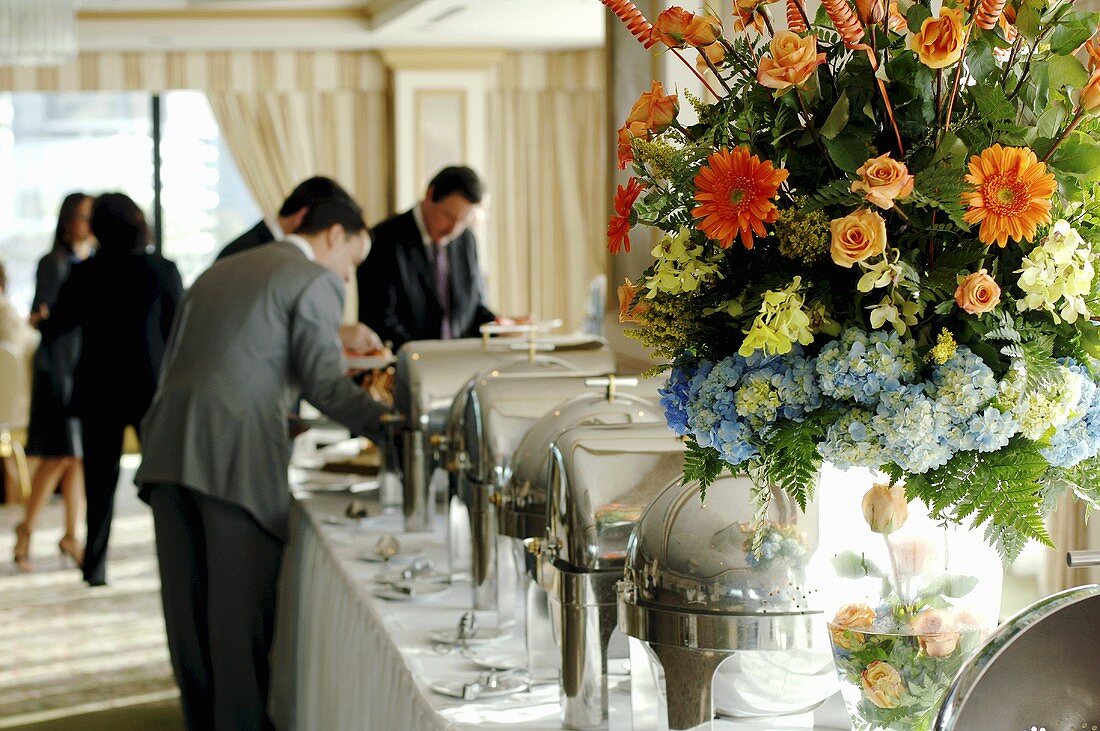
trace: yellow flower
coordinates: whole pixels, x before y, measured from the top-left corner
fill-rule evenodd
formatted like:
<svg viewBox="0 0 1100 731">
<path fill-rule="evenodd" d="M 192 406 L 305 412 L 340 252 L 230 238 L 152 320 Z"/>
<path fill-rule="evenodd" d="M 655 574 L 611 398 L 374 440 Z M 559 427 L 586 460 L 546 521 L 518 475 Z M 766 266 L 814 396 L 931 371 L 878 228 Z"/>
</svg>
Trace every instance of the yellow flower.
<svg viewBox="0 0 1100 731">
<path fill-rule="evenodd" d="M 903 526 L 908 517 L 908 504 L 904 486 L 899 484 L 893 486 L 883 483 L 876 483 L 864 496 L 862 502 L 862 511 L 868 525 L 873 532 L 886 535 L 898 530 Z"/>
<path fill-rule="evenodd" d="M 818 66 L 825 63 L 825 54 L 817 51 L 817 37 L 811 34 L 804 38 L 789 30 L 784 30 L 775 34 L 770 44 L 771 55 L 760 58 L 757 76 L 758 82 L 765 87 L 781 90 L 804 84 L 815 72 Z"/>
<path fill-rule="evenodd" d="M 958 277 L 958 286 L 954 295 L 957 306 L 967 312 L 979 316 L 994 309 L 1000 301 L 1001 288 L 989 274 L 985 268 L 964 277 Z"/>
<path fill-rule="evenodd" d="M 848 604 L 841 607 L 833 618 L 828 624 L 831 637 L 834 644 L 845 650 L 853 650 L 864 642 L 864 634 L 852 630 L 871 628 L 876 617 L 876 613 L 874 609 L 864 604 Z"/>
<path fill-rule="evenodd" d="M 929 609 L 921 612 L 912 619 L 911 626 L 912 631 L 919 636 L 919 643 L 922 650 L 928 656 L 934 658 L 943 658 L 952 654 L 958 646 L 960 636 L 956 629 L 955 621 L 947 612 L 937 609 Z"/>
<path fill-rule="evenodd" d="M 790 285 L 782 290 L 766 291 L 758 315 L 749 329 L 739 351 L 740 355 L 747 357 L 757 350 L 763 350 L 766 355 L 789 353 L 796 342 L 805 345 L 812 344 L 814 336 L 810 314 L 805 308 L 805 301 L 799 291 L 801 287 L 801 277 L 795 276 Z"/>
<path fill-rule="evenodd" d="M 831 236 L 831 253 L 834 263 L 850 269 L 853 264 L 884 252 L 887 237 L 884 219 L 876 212 L 866 209 L 860 209 L 849 215 L 830 222 Z"/>
<path fill-rule="evenodd" d="M 868 700 L 879 708 L 888 709 L 897 707 L 903 697 L 907 692 L 905 684 L 898 671 L 889 663 L 882 661 L 875 661 L 866 668 L 861 675 L 861 680 L 864 692 Z"/>
<path fill-rule="evenodd" d="M 965 33 L 962 10 L 943 6 L 938 17 L 926 19 L 922 24 L 920 32 L 909 36 L 909 47 L 916 53 L 923 64 L 934 69 L 947 67 L 959 61 L 962 52 Z"/>
<path fill-rule="evenodd" d="M 882 209 L 891 209 L 895 199 L 903 199 L 912 193 L 914 185 L 914 176 L 910 174 L 905 164 L 891 159 L 891 152 L 868 160 L 856 171 L 861 179 L 852 183 L 851 193 L 863 192 L 866 200 Z"/>
<path fill-rule="evenodd" d="M 957 351 L 957 342 L 951 333 L 946 329 L 942 329 L 938 336 L 936 345 L 931 349 L 927 355 L 927 360 L 936 365 L 942 365 L 952 358 Z"/>
</svg>

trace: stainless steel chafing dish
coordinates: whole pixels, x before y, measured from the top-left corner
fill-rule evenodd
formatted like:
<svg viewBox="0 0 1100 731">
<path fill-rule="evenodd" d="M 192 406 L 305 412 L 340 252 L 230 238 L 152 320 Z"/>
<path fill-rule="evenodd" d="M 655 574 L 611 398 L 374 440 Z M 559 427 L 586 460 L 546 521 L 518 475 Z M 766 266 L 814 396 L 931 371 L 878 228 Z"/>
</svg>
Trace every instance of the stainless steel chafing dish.
<svg viewBox="0 0 1100 731">
<path fill-rule="evenodd" d="M 412 531 L 430 531 L 432 510 L 431 501 L 431 479 L 440 459 L 440 448 L 452 403 L 463 385 L 475 374 L 521 362 L 535 360 L 543 351 L 551 351 L 554 359 L 584 372 L 599 372 L 607 370 L 611 355 L 605 342 L 598 338 L 556 337 L 534 337 L 532 328 L 518 328 L 532 335 L 526 341 L 503 338 L 491 340 L 487 338 L 440 341 L 415 341 L 407 343 L 399 350 L 395 367 L 394 414 L 386 423 L 388 455 L 383 464 L 386 470 L 401 469 L 406 529 Z M 401 454 L 401 459 L 394 459 L 393 454 Z"/>
<path fill-rule="evenodd" d="M 771 506 L 763 526 L 754 524 L 749 478 L 726 476 L 708 487 L 705 505 L 700 500 L 697 483 L 672 482 L 649 507 L 632 535 L 619 595 L 619 629 L 646 643 L 664 670 L 669 728 L 692 729 L 713 719 L 715 702 L 723 713 L 740 716 L 780 715 L 809 710 L 837 690 L 824 620 L 805 570 L 817 544 L 817 511 L 812 501 L 806 514 L 782 491 L 773 489 Z M 757 559 L 750 548 L 756 530 L 779 530 L 794 541 L 790 550 L 769 560 Z"/>
<path fill-rule="evenodd" d="M 1050 731 L 1097 728 L 1100 722 L 1100 587 L 1094 584 L 1075 588 L 1047 597 L 1020 612 L 995 631 L 975 656 L 961 669 L 946 697 L 936 720 L 935 731 L 985 731 L 989 729 L 1046 729 Z M 1070 567 L 1100 565 L 1100 550 L 1072 552 L 1067 556 Z"/>
<path fill-rule="evenodd" d="M 474 609 L 497 609 L 499 624 L 514 620 L 516 572 L 509 544 L 499 550 L 495 506 L 500 488 L 510 475 L 512 454 L 527 431 L 543 415 L 568 398 L 608 382 L 608 377 L 594 379 L 573 369 L 567 370 L 545 358 L 509 369 L 494 369 L 471 380 L 456 399 L 448 427 L 447 464 L 455 475 L 458 498 L 468 514 L 471 534 L 471 575 Z"/>
<path fill-rule="evenodd" d="M 606 379 L 589 379 L 592 390 L 557 405 L 531 426 L 517 447 L 511 461 L 511 471 L 495 502 L 500 535 L 511 541 L 525 617 L 526 660 L 529 673 L 534 679 L 551 679 L 557 675 L 559 664 L 555 647 L 545 589 L 537 584 L 538 560 L 525 546 L 545 538 L 547 508 L 550 448 L 564 431 L 579 425 L 664 423 L 663 412 L 657 401 L 657 382 L 632 378 L 610 377 Z"/>
<path fill-rule="evenodd" d="M 602 726 L 608 719 L 608 644 L 616 624 L 616 582 L 621 578 L 630 533 L 650 502 L 668 482 L 682 473 L 684 443 L 662 424 L 575 426 L 558 436 L 551 449 L 546 539 L 535 543 L 540 583 L 548 588 L 553 623 L 560 650 L 560 683 L 563 721 L 566 728 L 585 729 Z"/>
</svg>

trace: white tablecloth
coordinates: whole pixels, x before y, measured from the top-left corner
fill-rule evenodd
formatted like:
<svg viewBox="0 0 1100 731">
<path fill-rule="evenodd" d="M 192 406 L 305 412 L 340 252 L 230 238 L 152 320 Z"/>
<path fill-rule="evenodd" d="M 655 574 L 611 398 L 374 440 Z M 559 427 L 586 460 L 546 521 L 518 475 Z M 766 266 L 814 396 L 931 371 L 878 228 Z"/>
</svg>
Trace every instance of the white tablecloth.
<svg viewBox="0 0 1100 731">
<path fill-rule="evenodd" d="M 428 637 L 431 630 L 452 630 L 470 603 L 469 585 L 458 584 L 445 593 L 411 602 L 392 602 L 375 597 L 373 581 L 381 566 L 356 559 L 384 533 L 395 533 L 403 549 L 422 550 L 440 566 L 445 566 L 442 527 L 434 534 L 402 534 L 400 516 L 381 516 L 359 524 L 325 522 L 343 514 L 349 496 L 316 494 L 299 498 L 292 512 L 290 540 L 284 560 L 273 664 L 271 713 L 279 731 L 408 731 L 493 729 L 560 730 L 557 685 L 546 685 L 508 697 L 466 702 L 435 693 L 429 688 L 434 682 L 473 681 L 480 671 L 471 661 L 456 654 L 438 654 Z M 823 724 L 821 712 L 816 727 L 812 715 L 754 724 L 721 721 L 714 726 L 725 731 L 808 729 L 835 729 L 841 726 Z M 611 729 L 628 728 L 629 694 L 622 691 L 612 693 Z M 514 637 L 499 645 L 520 653 L 523 638 Z M 481 626 L 495 626 L 490 613 L 478 613 Z M 837 717 L 836 703 L 824 716 Z"/>
</svg>

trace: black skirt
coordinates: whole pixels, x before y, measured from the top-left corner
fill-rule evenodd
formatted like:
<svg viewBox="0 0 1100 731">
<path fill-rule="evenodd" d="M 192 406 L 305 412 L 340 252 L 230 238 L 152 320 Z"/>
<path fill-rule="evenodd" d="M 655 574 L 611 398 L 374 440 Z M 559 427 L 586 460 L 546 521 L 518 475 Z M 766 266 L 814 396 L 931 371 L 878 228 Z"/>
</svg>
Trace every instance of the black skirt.
<svg viewBox="0 0 1100 731">
<path fill-rule="evenodd" d="M 46 371 L 36 369 L 33 377 L 26 453 L 31 456 L 48 457 L 83 457 L 79 420 L 70 415 L 68 401 L 71 394 L 71 375 L 64 375 L 58 378 Z"/>
</svg>

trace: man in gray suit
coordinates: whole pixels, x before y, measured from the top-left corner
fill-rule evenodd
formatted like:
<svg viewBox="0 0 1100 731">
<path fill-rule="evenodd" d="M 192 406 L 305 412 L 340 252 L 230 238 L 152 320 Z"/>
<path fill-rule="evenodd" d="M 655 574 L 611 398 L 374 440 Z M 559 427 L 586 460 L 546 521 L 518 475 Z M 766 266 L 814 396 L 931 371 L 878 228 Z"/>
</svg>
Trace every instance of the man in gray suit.
<svg viewBox="0 0 1100 731">
<path fill-rule="evenodd" d="M 382 407 L 349 380 L 338 336 L 346 280 L 367 255 L 369 240 L 359 207 L 349 198 L 334 198 L 311 208 L 297 233 L 216 263 L 194 283 L 179 309 L 154 402 L 142 424 L 144 459 L 135 479 L 153 512 L 169 648 L 188 726 L 192 729 L 269 729 L 266 707 L 277 578 L 286 535 L 290 497 L 287 474 L 291 446 L 286 417 L 299 394 L 331 418 L 359 434 L 377 438 Z"/>
</svg>

